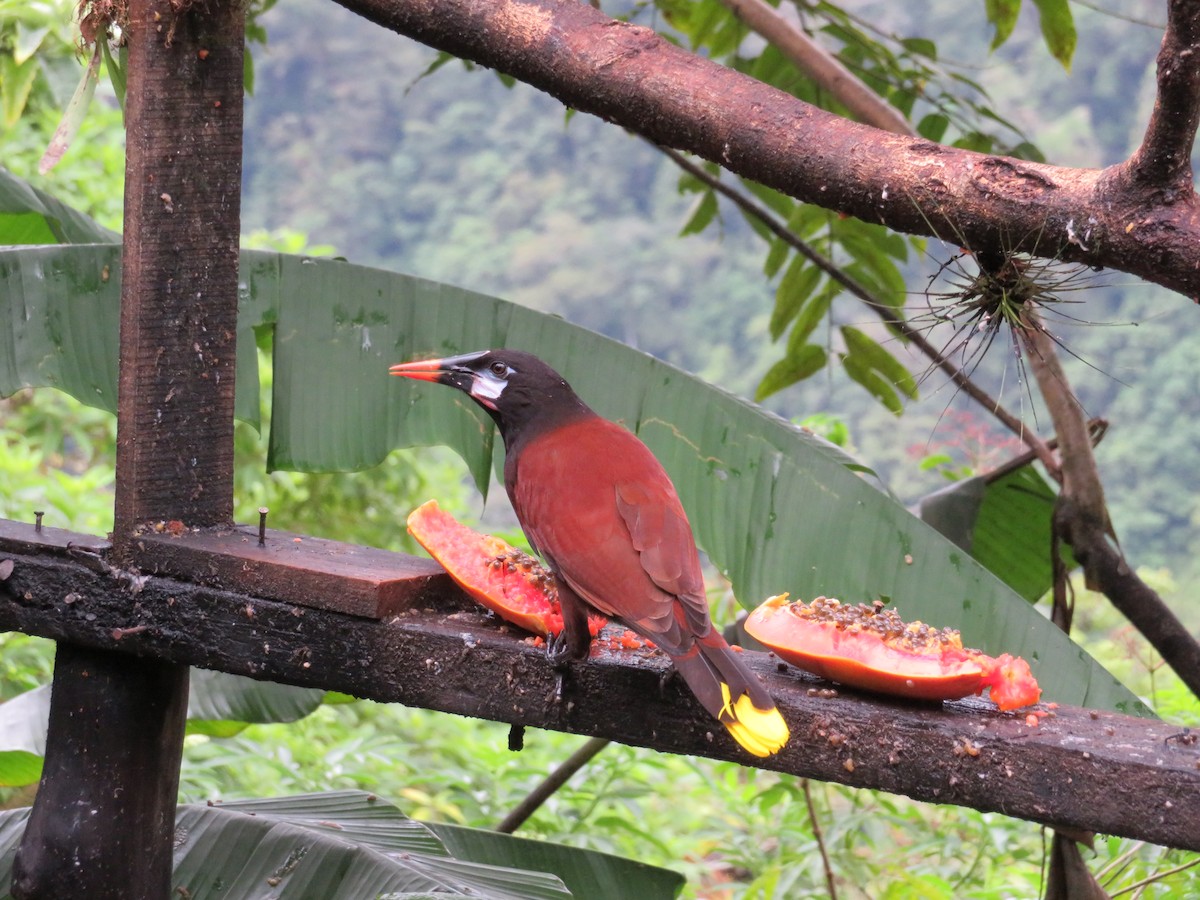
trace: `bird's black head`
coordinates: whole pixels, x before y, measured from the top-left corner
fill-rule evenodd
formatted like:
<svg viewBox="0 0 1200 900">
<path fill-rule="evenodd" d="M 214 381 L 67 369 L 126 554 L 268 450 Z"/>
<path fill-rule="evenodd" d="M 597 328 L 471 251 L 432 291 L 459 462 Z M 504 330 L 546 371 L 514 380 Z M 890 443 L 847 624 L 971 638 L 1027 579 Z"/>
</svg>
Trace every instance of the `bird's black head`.
<svg viewBox="0 0 1200 900">
<path fill-rule="evenodd" d="M 466 393 L 496 421 L 507 447 L 519 436 L 528 437 L 530 432 L 558 425 L 579 415 L 591 413 L 560 374 L 534 355 L 518 350 L 497 349 L 391 366 L 390 374 L 452 386 Z"/>
</svg>

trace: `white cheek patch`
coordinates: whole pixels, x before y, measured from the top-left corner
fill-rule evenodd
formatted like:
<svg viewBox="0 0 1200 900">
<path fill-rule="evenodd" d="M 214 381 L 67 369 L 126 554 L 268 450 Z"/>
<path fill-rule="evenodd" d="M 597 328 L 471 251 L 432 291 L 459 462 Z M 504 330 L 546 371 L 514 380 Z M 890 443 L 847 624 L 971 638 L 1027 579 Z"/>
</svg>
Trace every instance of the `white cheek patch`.
<svg viewBox="0 0 1200 900">
<path fill-rule="evenodd" d="M 471 385 L 470 394 L 473 398 L 490 407 L 495 409 L 495 401 L 499 399 L 507 384 L 505 380 L 499 379 L 487 373 L 478 375 L 474 378 Z"/>
</svg>

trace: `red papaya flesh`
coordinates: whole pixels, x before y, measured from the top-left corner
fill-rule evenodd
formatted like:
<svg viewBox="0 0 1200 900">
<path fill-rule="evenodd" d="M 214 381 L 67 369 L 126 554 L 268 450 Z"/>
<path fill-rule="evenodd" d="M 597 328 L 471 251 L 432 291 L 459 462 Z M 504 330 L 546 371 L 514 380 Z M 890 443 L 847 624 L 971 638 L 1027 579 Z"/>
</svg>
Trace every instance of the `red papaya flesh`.
<svg viewBox="0 0 1200 900">
<path fill-rule="evenodd" d="M 839 600 L 820 597 L 810 603 L 788 602 L 786 594 L 768 599 L 747 617 L 745 630 L 787 662 L 829 680 L 882 693 L 924 700 L 958 699 L 990 688 L 990 698 L 1004 711 L 1037 703 L 1041 692 L 1025 660 L 1005 654 L 995 660 L 979 651 L 963 648 L 960 633 L 951 629 L 936 629 L 919 622 L 905 623 L 895 610 L 885 609 L 880 602 L 872 606 L 843 604 Z"/>
<path fill-rule="evenodd" d="M 481 534 L 460 523 L 450 514 L 440 508 L 436 500 L 430 500 L 413 511 L 407 519 L 408 530 L 463 590 L 479 603 L 509 622 L 543 638 L 558 634 L 564 627 L 553 574 L 537 560 L 494 536 Z M 594 637 L 606 622 L 603 618 L 589 616 L 589 630 Z"/>
</svg>

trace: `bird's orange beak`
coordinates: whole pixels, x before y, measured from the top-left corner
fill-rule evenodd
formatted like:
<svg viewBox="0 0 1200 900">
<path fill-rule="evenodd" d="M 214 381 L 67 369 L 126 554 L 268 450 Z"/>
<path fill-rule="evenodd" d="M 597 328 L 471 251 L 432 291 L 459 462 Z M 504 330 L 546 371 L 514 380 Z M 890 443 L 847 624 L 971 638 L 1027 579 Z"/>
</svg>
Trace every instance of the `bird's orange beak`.
<svg viewBox="0 0 1200 900">
<path fill-rule="evenodd" d="M 440 358 L 431 360 L 417 361 L 390 366 L 389 373 L 394 376 L 399 376 L 417 380 L 438 383 L 446 372 L 446 368 Z"/>
<path fill-rule="evenodd" d="M 478 351 L 462 355 L 417 361 L 391 366 L 389 370 L 390 374 L 417 380 L 446 385 L 471 394 L 476 374 L 471 367 L 487 351 Z"/>
</svg>

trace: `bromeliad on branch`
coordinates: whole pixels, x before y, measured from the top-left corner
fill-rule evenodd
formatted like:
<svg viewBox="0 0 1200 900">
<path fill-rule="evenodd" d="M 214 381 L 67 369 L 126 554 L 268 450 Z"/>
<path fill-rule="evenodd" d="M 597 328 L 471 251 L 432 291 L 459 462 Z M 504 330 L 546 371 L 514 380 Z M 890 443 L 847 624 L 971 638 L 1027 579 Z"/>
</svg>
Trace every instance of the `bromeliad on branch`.
<svg viewBox="0 0 1200 900">
<path fill-rule="evenodd" d="M 490 350 L 390 367 L 393 375 L 448 385 L 465 392 L 494 418 L 505 444 L 504 482 L 518 519 L 529 541 L 554 572 L 564 623 L 562 633 L 550 643 L 549 654 L 554 663 L 586 657 L 590 644 L 587 613 L 592 609 L 650 640 L 669 655 L 695 696 L 747 751 L 762 758 L 778 752 L 789 738 L 788 728 L 769 694 L 711 623 L 699 559 L 691 528 L 675 489 L 661 464 L 633 433 L 593 412 L 558 373 L 531 354 L 509 350 Z"/>
</svg>

